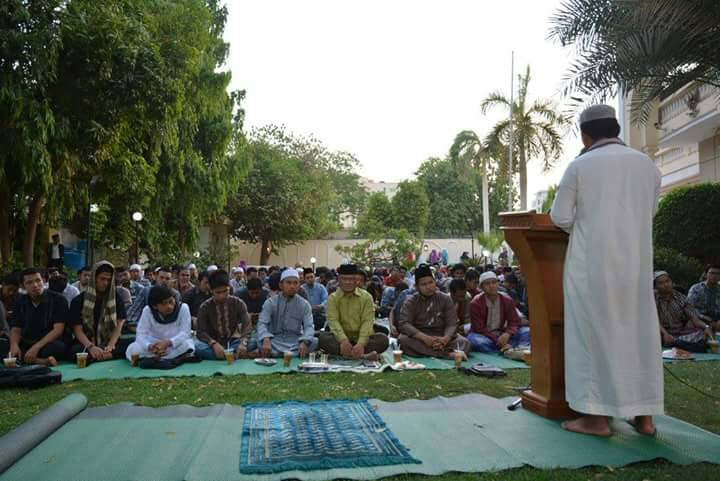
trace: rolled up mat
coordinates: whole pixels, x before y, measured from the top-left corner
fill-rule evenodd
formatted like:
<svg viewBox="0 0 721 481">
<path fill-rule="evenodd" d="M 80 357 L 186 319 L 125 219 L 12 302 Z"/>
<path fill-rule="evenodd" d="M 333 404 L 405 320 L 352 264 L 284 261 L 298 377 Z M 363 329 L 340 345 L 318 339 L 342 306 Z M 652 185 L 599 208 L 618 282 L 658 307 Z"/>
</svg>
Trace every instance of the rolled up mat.
<svg viewBox="0 0 721 481">
<path fill-rule="evenodd" d="M 5 471 L 23 456 L 34 448 L 54 432 L 75 416 L 85 409 L 89 400 L 81 393 L 72 393 L 30 419 L 11 432 L 0 438 L 0 473 Z"/>
</svg>

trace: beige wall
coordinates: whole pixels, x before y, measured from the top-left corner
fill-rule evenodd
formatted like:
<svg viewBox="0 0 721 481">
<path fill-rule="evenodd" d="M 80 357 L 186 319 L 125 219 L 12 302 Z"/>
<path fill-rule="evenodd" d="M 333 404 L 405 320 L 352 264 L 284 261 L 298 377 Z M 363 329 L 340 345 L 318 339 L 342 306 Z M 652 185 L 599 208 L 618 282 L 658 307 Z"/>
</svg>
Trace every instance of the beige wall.
<svg viewBox="0 0 721 481">
<path fill-rule="evenodd" d="M 335 251 L 335 245 L 351 245 L 364 241 L 364 239 L 342 240 L 323 240 L 310 240 L 302 244 L 289 246 L 280 249 L 278 255 L 272 255 L 268 261 L 270 265 L 294 265 L 298 262 L 305 266 L 311 266 L 310 257 L 316 257 L 316 266 L 325 266 L 336 267 L 343 262 L 343 257 Z M 427 239 L 423 242 L 429 246 L 428 251 L 423 254 L 423 258 L 433 249 L 439 250 L 446 248 L 449 254 L 449 262 L 453 263 L 458 261 L 462 253 L 466 251 L 471 255 L 471 239 Z M 240 260 L 244 260 L 251 265 L 256 265 L 260 258 L 260 245 L 233 242 L 233 264 L 237 265 Z M 481 249 L 476 241 L 474 244 L 475 255 L 480 255 Z"/>
</svg>

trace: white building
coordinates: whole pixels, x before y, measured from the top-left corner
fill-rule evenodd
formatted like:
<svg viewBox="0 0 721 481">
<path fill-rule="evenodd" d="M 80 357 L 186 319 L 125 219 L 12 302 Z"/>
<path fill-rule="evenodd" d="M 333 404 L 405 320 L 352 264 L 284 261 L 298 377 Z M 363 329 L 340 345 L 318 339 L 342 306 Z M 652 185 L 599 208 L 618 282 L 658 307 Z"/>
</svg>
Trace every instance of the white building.
<svg viewBox="0 0 721 481">
<path fill-rule="evenodd" d="M 365 190 L 370 194 L 380 192 L 385 194 L 390 200 L 397 192 L 399 183 L 380 181 L 375 181 L 367 178 L 361 177 L 361 183 Z M 356 218 L 349 213 L 343 213 L 340 217 L 342 228 L 346 230 L 350 230 L 355 226 Z"/>
<path fill-rule="evenodd" d="M 679 186 L 708 182 L 719 182 L 719 89 L 709 85 L 695 86 L 689 84 L 668 97 L 661 99 L 651 112 L 649 119 L 645 126 L 636 126 L 631 124 L 629 106 L 631 102 L 627 98 L 625 120 L 622 120 L 622 138 L 632 147 L 645 152 L 655 161 L 662 173 L 662 195 Z"/>
<path fill-rule="evenodd" d="M 530 206 L 530 210 L 536 210 L 536 212 L 541 213 L 542 207 L 544 203 L 548 197 L 548 189 L 543 190 L 536 192 L 536 193 L 531 201 Z"/>
</svg>

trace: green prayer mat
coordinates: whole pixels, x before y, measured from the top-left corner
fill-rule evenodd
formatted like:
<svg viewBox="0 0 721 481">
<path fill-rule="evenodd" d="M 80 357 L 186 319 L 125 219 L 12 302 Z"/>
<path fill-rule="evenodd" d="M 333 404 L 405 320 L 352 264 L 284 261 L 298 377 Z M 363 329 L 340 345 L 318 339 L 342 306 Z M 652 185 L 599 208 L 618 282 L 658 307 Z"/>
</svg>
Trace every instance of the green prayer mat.
<svg viewBox="0 0 721 481">
<path fill-rule="evenodd" d="M 139 480 L 168 481 L 272 481 L 286 479 L 317 481 L 335 479 L 373 479 L 408 473 L 436 475 L 448 472 L 475 472 L 496 471 L 527 465 L 542 469 L 575 468 L 592 465 L 616 467 L 660 458 L 679 464 L 706 462 L 719 464 L 719 436 L 668 416 L 655 417 L 658 433 L 655 438 L 639 435 L 622 420 L 613 423 L 614 437 L 598 438 L 563 431 L 558 422 L 547 420 L 522 409 L 511 411 L 506 410 L 507 401 L 476 394 L 455 397 L 392 402 L 369 400 L 370 404 L 411 455 L 422 463 L 244 475 L 239 472 L 239 457 L 245 409 L 239 406 L 217 405 L 206 407 L 174 406 L 151 408 L 121 404 L 87 409 L 61 427 L 1 475 L 0 481 L 23 481 L 39 479 L 56 481 Z"/>
<path fill-rule="evenodd" d="M 252 360 L 238 360 L 229 365 L 226 361 L 215 360 L 184 364 L 174 369 L 166 370 L 143 369 L 131 366 L 128 360 L 114 360 L 102 362 L 92 363 L 83 369 L 78 368 L 76 364 L 62 363 L 53 369 L 62 372 L 62 381 L 138 378 L 179 377 L 190 376 L 207 377 L 217 375 L 259 375 L 263 374 L 297 372 L 300 360 L 294 357 L 289 368 L 283 367 L 283 359 L 278 359 L 276 364 L 272 366 L 259 365 Z M 500 355 L 475 353 L 471 353 L 469 360 L 463 363 L 465 367 L 481 362 L 505 369 L 522 368 L 529 368 L 525 363 L 507 359 Z M 404 356 L 404 360 L 411 360 L 425 365 L 427 369 L 451 369 L 455 366 L 453 360 L 447 359 L 421 358 L 413 358 Z M 392 362 L 392 355 L 389 351 L 383 354 L 387 364 Z"/>
</svg>

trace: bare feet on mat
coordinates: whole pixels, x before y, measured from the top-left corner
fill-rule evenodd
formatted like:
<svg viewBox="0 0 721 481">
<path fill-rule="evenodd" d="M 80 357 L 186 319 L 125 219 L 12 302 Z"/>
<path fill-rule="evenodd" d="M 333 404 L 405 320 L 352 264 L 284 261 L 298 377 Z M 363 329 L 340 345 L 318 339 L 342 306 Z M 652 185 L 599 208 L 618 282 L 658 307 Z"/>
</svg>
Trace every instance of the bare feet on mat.
<svg viewBox="0 0 721 481">
<path fill-rule="evenodd" d="M 568 431 L 602 437 L 610 437 L 612 433 L 609 426 L 608 418 L 601 416 L 582 416 L 582 417 L 571 421 L 567 421 L 561 424 L 562 428 Z"/>
<path fill-rule="evenodd" d="M 631 419 L 627 419 L 627 423 L 633 427 L 639 434 L 650 436 L 656 436 L 656 428 L 654 424 L 651 416 L 638 416 Z"/>
</svg>

